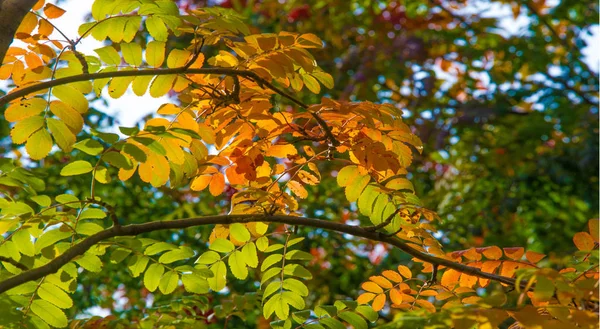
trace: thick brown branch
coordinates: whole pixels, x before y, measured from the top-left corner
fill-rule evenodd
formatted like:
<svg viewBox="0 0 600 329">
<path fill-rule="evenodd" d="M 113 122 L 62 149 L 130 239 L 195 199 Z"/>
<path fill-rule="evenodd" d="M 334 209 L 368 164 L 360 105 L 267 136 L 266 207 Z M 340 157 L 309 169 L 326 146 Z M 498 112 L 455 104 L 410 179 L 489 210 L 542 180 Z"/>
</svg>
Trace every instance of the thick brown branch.
<svg viewBox="0 0 600 329">
<path fill-rule="evenodd" d="M 12 92 L 0 98 L 0 107 L 11 101 L 35 92 L 61 85 L 75 82 L 86 81 L 104 78 L 139 76 L 165 75 L 176 74 L 215 74 L 249 78 L 255 81 L 260 85 L 269 89 L 298 105 L 304 109 L 308 109 L 308 106 L 293 96 L 264 79 L 259 76 L 254 72 L 249 70 L 240 70 L 224 68 L 193 68 L 179 67 L 181 68 L 161 69 L 144 69 L 127 71 L 105 72 L 82 74 L 42 82 L 19 89 L 16 89 Z M 326 122 L 316 113 L 309 112 L 322 128 L 330 143 L 335 146 L 339 145 Z"/>
<path fill-rule="evenodd" d="M 514 286 L 517 282 L 512 278 L 484 272 L 477 268 L 458 263 L 419 251 L 411 247 L 404 242 L 394 237 L 389 237 L 378 232 L 371 232 L 359 226 L 352 226 L 335 222 L 317 219 L 282 215 L 221 215 L 165 221 L 158 221 L 140 224 L 112 227 L 88 237 L 45 265 L 29 270 L 0 282 L 0 294 L 27 282 L 37 280 L 56 272 L 62 267 L 84 253 L 93 246 L 101 241 L 120 236 L 136 236 L 141 234 L 160 230 L 181 229 L 204 225 L 258 222 L 279 223 L 305 226 L 324 229 L 386 243 L 394 246 L 416 258 L 436 266 L 444 266 L 460 272 Z M 525 284 L 521 284 L 522 288 L 525 288 Z"/>
<path fill-rule="evenodd" d="M 1 64 L 9 47 L 13 40 L 18 27 L 25 16 L 31 9 L 36 4 L 37 0 L 0 0 L 0 64 Z"/>
</svg>

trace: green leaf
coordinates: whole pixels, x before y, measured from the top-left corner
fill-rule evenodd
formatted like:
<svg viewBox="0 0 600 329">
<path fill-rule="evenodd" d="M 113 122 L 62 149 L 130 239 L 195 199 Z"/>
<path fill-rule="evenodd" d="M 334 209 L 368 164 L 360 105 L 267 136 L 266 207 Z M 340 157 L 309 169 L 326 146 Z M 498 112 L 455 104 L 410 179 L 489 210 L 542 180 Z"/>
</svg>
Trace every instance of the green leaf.
<svg viewBox="0 0 600 329">
<path fill-rule="evenodd" d="M 66 292 L 55 285 L 50 283 L 43 283 L 37 291 L 38 296 L 43 299 L 51 303 L 60 308 L 64 309 L 69 308 L 73 306 L 73 302 L 70 296 Z"/>
<path fill-rule="evenodd" d="M 245 245 L 244 246 L 241 252 L 247 265 L 252 268 L 256 268 L 258 265 L 258 257 L 256 247 L 254 243 L 249 243 Z"/>
<path fill-rule="evenodd" d="M 117 142 L 119 139 L 119 135 L 112 133 L 107 133 L 101 132 L 94 130 L 92 130 L 92 134 L 97 137 L 109 144 L 113 144 Z"/>
<path fill-rule="evenodd" d="M 149 261 L 149 258 L 145 256 L 141 256 L 137 255 L 130 259 L 130 263 L 129 263 L 128 267 L 132 273 L 132 275 L 134 278 L 139 276 L 146 268 L 147 265 Z"/>
<path fill-rule="evenodd" d="M 217 238 L 210 244 L 209 249 L 222 253 L 228 253 L 234 250 L 236 248 L 235 247 L 231 241 L 225 239 L 219 238 Z"/>
<path fill-rule="evenodd" d="M 303 298 L 299 295 L 293 292 L 289 291 L 284 291 L 282 295 L 283 300 L 288 304 L 293 307 L 299 310 L 301 310 L 305 308 L 305 302 Z"/>
<path fill-rule="evenodd" d="M 289 248 L 294 245 L 303 241 L 304 241 L 305 238 L 303 237 L 300 237 L 292 239 L 287 242 L 287 247 Z"/>
<path fill-rule="evenodd" d="M 180 247 L 179 249 L 170 251 L 167 252 L 162 255 L 161 256 L 158 261 L 161 263 L 165 264 L 169 264 L 174 262 L 192 257 L 194 253 L 190 248 L 186 247 Z"/>
<path fill-rule="evenodd" d="M 370 216 L 372 212 L 374 202 L 380 194 L 377 190 L 373 185 L 367 185 L 358 199 L 358 207 L 361 214 L 365 216 Z"/>
<path fill-rule="evenodd" d="M 312 279 L 312 275 L 307 269 L 300 265 L 296 264 L 286 264 L 284 268 L 284 274 L 291 276 L 294 276 L 306 279 Z"/>
<path fill-rule="evenodd" d="M 155 67 L 160 67 L 164 61 L 165 55 L 165 43 L 158 41 L 152 41 L 147 44 L 146 51 L 146 61 L 150 66 Z"/>
<path fill-rule="evenodd" d="M 122 152 L 123 152 L 129 155 L 139 162 L 145 162 L 147 159 L 147 154 L 138 147 L 132 144 L 128 143 L 126 143 L 123 147 Z"/>
<path fill-rule="evenodd" d="M 91 222 L 81 222 L 77 225 L 76 230 L 77 234 L 86 235 L 92 235 L 99 232 L 103 230 L 104 228 L 98 224 Z"/>
<path fill-rule="evenodd" d="M 315 307 L 314 311 L 316 316 L 319 317 L 327 316 L 334 317 L 337 315 L 337 308 L 331 305 L 320 305 L 316 307 Z"/>
<path fill-rule="evenodd" d="M 168 30 L 164 23 L 162 19 L 158 16 L 155 15 L 147 17 L 145 24 L 147 29 L 149 33 L 155 40 L 160 41 L 166 41 L 168 34 Z"/>
<path fill-rule="evenodd" d="M 57 202 L 65 205 L 72 208 L 81 208 L 81 203 L 79 199 L 73 195 L 69 194 L 62 194 L 55 197 L 55 201 Z"/>
<path fill-rule="evenodd" d="M 156 290 L 160 282 L 165 269 L 163 265 L 155 263 L 149 266 L 144 275 L 144 280 L 143 278 L 144 285 L 148 290 L 152 292 Z"/>
<path fill-rule="evenodd" d="M 31 307 L 31 311 L 38 316 L 44 321 L 50 325 L 56 327 L 62 328 L 67 326 L 68 322 L 67 318 L 63 311 L 49 302 L 41 299 L 37 299 L 32 302 Z"/>
<path fill-rule="evenodd" d="M 57 120 L 53 118 L 47 118 L 47 124 L 49 129 L 54 139 L 57 144 L 63 151 L 68 152 L 72 151 L 73 145 L 76 141 L 76 137 L 67 126 L 64 122 Z"/>
<path fill-rule="evenodd" d="M 194 273 L 184 273 L 181 277 L 182 282 L 186 291 L 193 293 L 199 294 L 203 294 L 208 293 L 210 288 L 207 279 L 201 276 Z"/>
<path fill-rule="evenodd" d="M 312 93 L 316 94 L 320 93 L 321 88 L 319 82 L 313 77 L 307 74 L 303 74 L 305 75 L 301 75 L 303 81 L 305 85 Z"/>
<path fill-rule="evenodd" d="M 39 130 L 43 127 L 45 121 L 43 117 L 39 116 L 33 116 L 17 122 L 13 128 L 10 133 L 12 139 L 15 144 L 20 144 L 25 143 L 30 136 L 35 132 Z"/>
<path fill-rule="evenodd" d="M 378 317 L 379 317 L 378 313 L 373 310 L 371 306 L 363 305 L 359 305 L 361 306 L 357 306 L 355 310 L 360 314 L 365 317 L 368 321 L 373 322 L 377 321 Z"/>
<path fill-rule="evenodd" d="M 126 170 L 129 170 L 133 168 L 133 165 L 130 159 L 124 156 L 118 152 L 108 152 L 102 155 L 102 159 L 111 165 L 118 168 L 122 168 Z"/>
<path fill-rule="evenodd" d="M 101 219 L 106 217 L 106 213 L 102 210 L 97 208 L 88 208 L 84 210 L 83 210 L 79 216 L 79 219 Z"/>
<path fill-rule="evenodd" d="M 35 244 L 36 253 L 39 253 L 43 249 L 51 245 L 53 245 L 59 241 L 68 237 L 71 237 L 71 232 L 63 231 L 59 229 L 55 229 L 44 232 L 36 241 Z"/>
<path fill-rule="evenodd" d="M 51 201 L 52 202 L 50 197 L 46 195 L 37 195 L 35 196 L 31 196 L 30 199 L 39 205 L 43 207 L 47 207 L 51 205 Z"/>
<path fill-rule="evenodd" d="M 164 294 L 169 294 L 173 292 L 177 287 L 178 286 L 179 276 L 177 272 L 173 271 L 167 271 L 162 277 L 160 280 L 159 286 L 159 290 Z"/>
<path fill-rule="evenodd" d="M 28 229 L 21 229 L 12 235 L 12 240 L 16 245 L 20 253 L 31 257 L 35 255 L 35 248 L 31 238 L 31 234 L 30 234 Z"/>
<path fill-rule="evenodd" d="M 81 160 L 77 160 L 69 164 L 62 168 L 61 173 L 60 171 L 61 176 L 70 176 L 79 175 L 91 172 L 93 169 L 92 165 L 89 162 Z"/>
<path fill-rule="evenodd" d="M 351 181 L 355 179 L 358 175 L 359 177 L 358 171 L 358 167 L 355 165 L 350 165 L 343 168 L 338 172 L 337 177 L 337 182 L 340 187 L 344 187 L 349 185 Z"/>
<path fill-rule="evenodd" d="M 306 285 L 300 281 L 296 279 L 290 278 L 286 278 L 283 282 L 283 288 L 291 291 L 299 295 L 300 296 L 308 296 L 309 292 L 309 291 Z"/>
<path fill-rule="evenodd" d="M 355 329 L 367 329 L 368 325 L 364 318 L 354 313 L 350 312 L 340 312 L 338 316 L 340 318 L 352 325 Z"/>
<path fill-rule="evenodd" d="M 110 259 L 111 263 L 115 264 L 119 263 L 125 259 L 132 251 L 128 249 L 122 248 L 116 248 L 111 254 L 111 255 Z"/>
<path fill-rule="evenodd" d="M 334 87 L 334 82 L 333 77 L 329 74 L 325 72 L 321 71 L 317 72 L 312 72 L 312 76 L 314 77 L 320 82 L 327 88 L 329 89 L 333 89 Z"/>
<path fill-rule="evenodd" d="M 121 43 L 120 45 L 121 51 L 123 55 L 124 60 L 129 64 L 135 66 L 140 66 L 142 63 L 142 49 L 139 44 L 134 42 L 135 43 Z"/>
<path fill-rule="evenodd" d="M 93 156 L 100 154 L 104 149 L 104 148 L 98 141 L 91 139 L 85 139 L 73 145 L 74 148 Z"/>
<path fill-rule="evenodd" d="M 227 268 L 223 261 L 218 261 L 217 263 L 213 264 L 210 268 L 214 275 L 213 277 L 208 279 L 208 282 L 211 289 L 218 292 L 224 288 L 226 284 L 226 280 Z"/>
<path fill-rule="evenodd" d="M 144 250 L 144 254 L 147 255 L 154 255 L 164 251 L 177 249 L 177 247 L 169 243 L 165 242 L 158 242 L 149 246 Z"/>
<path fill-rule="evenodd" d="M 320 324 L 321 323 L 328 327 L 326 328 L 333 329 L 347 329 L 347 327 L 340 321 L 334 318 L 330 317 L 324 317 L 319 320 Z"/>
<path fill-rule="evenodd" d="M 346 198 L 350 202 L 356 202 L 359 197 L 365 188 L 368 184 L 371 178 L 368 174 L 364 176 L 359 176 L 352 180 L 350 184 L 346 186 L 345 191 Z"/>
<path fill-rule="evenodd" d="M 277 291 L 281 289 L 281 282 L 277 280 L 268 284 L 266 288 L 264 289 L 262 298 L 263 302 L 265 300 L 270 296 Z"/>
<path fill-rule="evenodd" d="M 121 58 L 119 54 L 115 49 L 113 46 L 104 46 L 106 47 L 99 48 L 94 50 L 98 55 L 101 60 L 107 64 L 112 65 L 119 65 L 121 62 Z"/>
<path fill-rule="evenodd" d="M 202 264 L 207 265 L 212 264 L 220 260 L 222 258 L 221 257 L 217 252 L 208 250 L 210 251 L 208 251 L 204 252 L 196 261 L 197 264 Z"/>
<path fill-rule="evenodd" d="M 241 280 L 246 279 L 248 275 L 248 270 L 243 255 L 240 251 L 236 251 L 229 255 L 228 263 L 232 273 L 235 277 Z"/>
<path fill-rule="evenodd" d="M 250 233 L 246 227 L 246 226 L 240 223 L 234 223 L 229 226 L 230 232 L 231 237 L 238 241 L 243 242 L 249 241 L 251 237 Z"/>
<path fill-rule="evenodd" d="M 263 272 L 273 265 L 277 263 L 282 261 L 283 257 L 281 254 L 274 254 L 269 256 L 263 261 L 263 262 L 261 266 L 261 272 Z"/>
<path fill-rule="evenodd" d="M 281 268 L 279 267 L 274 267 L 269 269 L 262 274 L 261 282 L 261 286 L 266 282 L 277 275 L 279 275 L 281 272 Z"/>
<path fill-rule="evenodd" d="M 255 241 L 257 249 L 262 252 L 263 252 L 267 249 L 269 245 L 269 241 L 267 237 L 263 236 L 262 236 Z"/>
<path fill-rule="evenodd" d="M 91 272 L 100 272 L 102 268 L 102 264 L 101 260 L 97 256 L 90 254 L 85 254 L 84 256 L 77 259 L 74 261 L 78 264 L 83 268 Z"/>
<path fill-rule="evenodd" d="M 299 250 L 293 250 L 286 253 L 286 257 L 284 257 L 288 260 L 311 260 L 315 257 L 309 253 Z"/>
</svg>

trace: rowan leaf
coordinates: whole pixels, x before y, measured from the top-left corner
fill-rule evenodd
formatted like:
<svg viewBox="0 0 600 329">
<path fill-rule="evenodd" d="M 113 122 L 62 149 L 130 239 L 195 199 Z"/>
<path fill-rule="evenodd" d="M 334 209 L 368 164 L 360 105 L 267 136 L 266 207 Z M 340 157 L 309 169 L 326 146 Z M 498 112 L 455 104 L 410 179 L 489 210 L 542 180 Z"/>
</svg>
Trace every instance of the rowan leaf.
<svg viewBox="0 0 600 329">
<path fill-rule="evenodd" d="M 30 307 L 32 312 L 41 318 L 43 321 L 52 326 L 60 328 L 66 327 L 68 324 L 68 320 L 66 316 L 62 310 L 55 306 L 51 303 L 45 300 L 37 299 L 32 302 Z"/>
<path fill-rule="evenodd" d="M 92 165 L 89 162 L 81 160 L 78 160 L 68 164 L 64 167 L 62 168 L 60 172 L 61 176 L 70 176 L 79 175 L 91 172 L 93 169 Z"/>
</svg>

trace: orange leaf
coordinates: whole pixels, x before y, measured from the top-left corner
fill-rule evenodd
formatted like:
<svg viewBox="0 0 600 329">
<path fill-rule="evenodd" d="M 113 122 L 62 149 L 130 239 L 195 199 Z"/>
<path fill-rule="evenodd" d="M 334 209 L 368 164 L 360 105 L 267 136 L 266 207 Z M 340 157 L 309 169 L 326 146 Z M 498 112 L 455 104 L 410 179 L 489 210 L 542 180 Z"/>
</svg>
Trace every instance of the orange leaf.
<svg viewBox="0 0 600 329">
<path fill-rule="evenodd" d="M 482 259 L 481 254 L 478 253 L 475 248 L 471 248 L 464 253 L 463 256 L 469 260 L 472 260 L 477 261 Z"/>
<path fill-rule="evenodd" d="M 482 266 L 481 268 L 482 272 L 489 273 L 494 273 L 498 266 L 500 266 L 501 262 L 493 260 L 494 261 L 489 261 L 483 262 Z M 480 278 L 479 283 L 481 287 L 485 287 L 489 284 L 490 280 L 486 279 Z"/>
<path fill-rule="evenodd" d="M 388 270 L 386 270 L 382 272 L 383 276 L 392 281 L 398 283 L 398 282 L 402 282 L 403 280 L 401 275 L 394 271 Z"/>
<path fill-rule="evenodd" d="M 398 304 L 398 305 L 402 303 L 403 297 L 402 299 L 403 294 L 397 289 L 391 289 L 389 292 L 391 302 L 394 304 Z"/>
<path fill-rule="evenodd" d="M 197 176 L 192 182 L 190 188 L 191 190 L 196 191 L 201 191 L 205 189 L 209 184 L 211 182 L 212 176 L 208 175 L 200 175 L 202 176 Z"/>
<path fill-rule="evenodd" d="M 415 303 L 431 313 L 435 313 L 436 311 L 436 309 L 434 305 L 428 301 L 427 300 L 419 299 Z"/>
<path fill-rule="evenodd" d="M 506 256 L 507 257 L 514 260 L 520 260 L 524 253 L 524 248 L 522 247 L 509 247 L 507 248 L 503 248 L 504 252 Z"/>
<path fill-rule="evenodd" d="M 494 260 L 499 259 L 502 257 L 502 251 L 499 247 L 495 246 L 490 246 L 492 247 L 483 248 L 482 254 L 483 252 L 483 254 L 486 258 Z"/>
<path fill-rule="evenodd" d="M 478 279 L 477 277 L 470 275 L 465 274 L 463 273 L 460 278 L 460 286 L 463 287 L 467 287 L 471 288 L 477 283 Z"/>
<path fill-rule="evenodd" d="M 266 155 L 268 156 L 282 158 L 287 158 L 288 155 L 293 155 L 297 154 L 297 150 L 296 150 L 295 146 L 294 146 L 290 144 L 281 144 L 279 145 L 273 145 L 267 150 Z"/>
<path fill-rule="evenodd" d="M 546 255 L 532 251 L 526 251 L 525 256 L 528 261 L 532 263 L 536 263 L 538 262 L 546 256 Z"/>
<path fill-rule="evenodd" d="M 48 3 L 47 3 L 44 8 L 44 13 L 46 17 L 50 19 L 57 18 L 61 16 L 65 13 L 65 10 L 52 4 Z"/>
<path fill-rule="evenodd" d="M 452 269 L 447 269 L 442 276 L 441 280 L 441 284 L 444 286 L 451 288 L 455 286 L 458 281 L 461 274 L 461 273 Z"/>
<path fill-rule="evenodd" d="M 373 310 L 377 312 L 381 310 L 384 306 L 386 301 L 386 295 L 382 293 L 382 294 L 377 295 L 373 301 L 372 306 Z"/>
<path fill-rule="evenodd" d="M 599 219 L 590 219 L 588 223 L 589 230 L 591 235 L 596 242 L 600 242 L 599 237 L 600 230 L 599 223 L 600 222 Z"/>
<path fill-rule="evenodd" d="M 481 297 L 477 296 L 469 296 L 471 297 L 467 297 L 463 299 L 462 298 L 462 303 L 465 304 L 474 304 L 478 303 L 481 299 Z"/>
<path fill-rule="evenodd" d="M 224 175 L 219 172 L 214 175 L 210 183 L 209 188 L 210 193 L 214 196 L 216 196 L 220 195 L 223 192 L 225 185 Z"/>
<path fill-rule="evenodd" d="M 578 249 L 587 251 L 589 250 L 593 250 L 594 248 L 595 243 L 593 238 L 589 233 L 585 232 L 579 232 L 574 235 L 573 240 L 573 241 Z"/>
<path fill-rule="evenodd" d="M 519 266 L 519 264 L 515 262 L 507 261 L 505 261 L 502 265 L 500 272 L 500 275 L 508 277 L 512 277 L 514 275 L 515 271 Z"/>
<path fill-rule="evenodd" d="M 375 298 L 376 294 L 367 292 L 362 294 L 357 298 L 357 302 L 360 304 L 366 304 L 368 303 Z"/>
<path fill-rule="evenodd" d="M 399 265 L 398 268 L 398 272 L 403 276 L 408 279 L 412 278 L 412 273 L 409 268 L 403 265 Z"/>
<path fill-rule="evenodd" d="M 383 288 L 386 289 L 392 288 L 393 286 L 391 282 L 385 278 L 381 276 L 371 276 L 369 279 L 377 284 Z"/>
<path fill-rule="evenodd" d="M 362 289 L 366 291 L 376 293 L 378 294 L 383 292 L 383 290 L 380 286 L 373 282 L 369 281 L 362 284 Z"/>
</svg>

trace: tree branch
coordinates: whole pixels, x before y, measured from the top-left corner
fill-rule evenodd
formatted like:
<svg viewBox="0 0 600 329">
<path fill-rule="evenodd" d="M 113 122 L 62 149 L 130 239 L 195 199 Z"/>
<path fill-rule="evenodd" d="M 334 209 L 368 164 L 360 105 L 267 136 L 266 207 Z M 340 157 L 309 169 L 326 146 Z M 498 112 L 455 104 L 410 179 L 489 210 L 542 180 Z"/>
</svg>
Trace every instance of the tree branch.
<svg viewBox="0 0 600 329">
<path fill-rule="evenodd" d="M 281 215 L 219 215 L 166 221 L 159 221 L 123 226 L 114 226 L 90 236 L 72 247 L 56 258 L 44 265 L 24 272 L 0 282 L 0 294 L 27 282 L 37 280 L 57 272 L 60 268 L 73 260 L 101 241 L 120 236 L 134 236 L 154 231 L 174 229 L 183 229 L 196 226 L 218 224 L 246 223 L 255 222 L 278 223 L 293 225 L 298 225 L 324 229 L 386 243 L 392 245 L 418 259 L 436 266 L 443 266 L 467 274 L 499 282 L 511 286 L 515 286 L 516 280 L 512 278 L 484 272 L 477 268 L 454 262 L 450 260 L 434 256 L 414 249 L 404 242 L 394 237 L 389 237 L 377 232 L 371 232 L 359 226 L 352 226 L 335 222 L 311 218 Z M 526 289 L 526 283 L 520 283 L 521 288 Z"/>
<path fill-rule="evenodd" d="M 241 70 L 225 68 L 189 68 L 185 67 L 165 69 L 144 69 L 127 71 L 105 72 L 92 73 L 75 75 L 57 79 L 42 82 L 22 88 L 15 89 L 10 93 L 0 98 L 0 107 L 14 100 L 32 93 L 57 86 L 75 82 L 86 81 L 104 78 L 124 77 L 135 76 L 143 76 L 179 74 L 216 74 L 239 77 L 249 78 L 256 82 L 262 87 L 266 87 L 303 108 L 308 110 L 308 106 L 299 100 L 285 91 L 277 87 L 265 79 L 258 76 L 255 72 L 248 70 Z M 321 127 L 330 143 L 336 147 L 340 144 L 332 133 L 326 122 L 316 113 L 309 111 L 309 112 Z"/>
<path fill-rule="evenodd" d="M 0 0 L 0 64 L 1 64 L 19 26 L 25 16 L 37 2 L 37 0 Z"/>
</svg>

